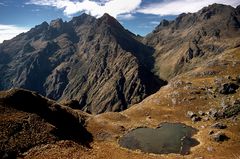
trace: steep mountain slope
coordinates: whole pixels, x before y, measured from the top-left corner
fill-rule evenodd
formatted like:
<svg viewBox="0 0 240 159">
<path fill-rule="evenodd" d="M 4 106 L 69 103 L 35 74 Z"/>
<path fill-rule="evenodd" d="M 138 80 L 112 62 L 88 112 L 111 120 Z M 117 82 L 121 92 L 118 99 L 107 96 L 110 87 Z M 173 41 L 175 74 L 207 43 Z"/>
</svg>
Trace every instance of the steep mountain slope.
<svg viewBox="0 0 240 159">
<path fill-rule="evenodd" d="M 0 158 L 15 158 L 24 152 L 33 147 L 43 144 L 55 143 L 60 140 L 69 140 L 66 142 L 63 141 L 61 145 L 64 147 L 74 141 L 76 144 L 87 145 L 92 141 L 92 137 L 90 133 L 83 127 L 86 120 L 92 116 L 86 113 L 79 110 L 74 110 L 68 107 L 57 104 L 56 102 L 43 97 L 34 92 L 29 91 L 21 89 L 12 89 L 5 92 L 0 92 L 0 137 Z"/>
<path fill-rule="evenodd" d="M 0 78 L 0 86 L 1 90 L 13 87 L 20 87 L 36 91 L 50 98 L 63 101 L 74 100 L 78 100 L 78 105 L 75 105 L 76 108 L 85 110 L 94 113 L 101 113 L 107 111 L 121 111 L 133 104 L 139 102 L 147 96 L 157 91 L 165 82 L 155 77 L 150 71 L 153 67 L 154 60 L 152 57 L 153 49 L 146 46 L 134 39 L 134 35 L 127 31 L 112 17 L 107 14 L 98 19 L 85 14 L 74 18 L 68 22 L 64 22 L 60 19 L 56 19 L 49 24 L 45 22 L 37 26 L 26 33 L 21 34 L 11 40 L 7 41 L 0 45 L 0 53 L 1 57 L 0 66 L 1 77 Z"/>
<path fill-rule="evenodd" d="M 226 50 L 236 47 L 240 46 L 240 5 L 236 8 L 229 6 L 218 4 L 214 4 L 209 6 L 202 9 L 196 13 L 181 14 L 173 21 L 163 20 L 157 28 L 150 34 L 145 37 L 144 42 L 149 45 L 156 49 L 154 56 L 156 61 L 155 66 L 155 72 L 161 77 L 165 79 L 169 79 L 179 74 L 187 71 L 192 69 L 200 64 L 206 60 L 211 59 L 217 55 L 220 54 Z"/>
</svg>

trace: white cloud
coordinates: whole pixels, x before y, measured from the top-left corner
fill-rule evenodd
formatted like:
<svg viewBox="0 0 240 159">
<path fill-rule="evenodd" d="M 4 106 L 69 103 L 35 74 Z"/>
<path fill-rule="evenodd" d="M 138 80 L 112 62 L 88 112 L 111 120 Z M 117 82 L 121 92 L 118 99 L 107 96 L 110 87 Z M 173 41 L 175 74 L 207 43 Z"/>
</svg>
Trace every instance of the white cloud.
<svg viewBox="0 0 240 159">
<path fill-rule="evenodd" d="M 131 20 L 135 18 L 132 14 L 128 13 L 129 14 L 121 14 L 117 16 L 118 20 Z"/>
<path fill-rule="evenodd" d="M 190 12 L 192 13 L 197 11 L 204 7 L 214 3 L 218 3 L 222 4 L 231 5 L 235 7 L 240 4 L 239 0 L 171 0 L 173 1 L 167 0 L 162 1 L 164 2 L 154 3 L 150 4 L 139 9 L 136 11 L 138 12 L 146 14 L 163 15 L 177 15 L 185 12 L 186 13 Z"/>
<path fill-rule="evenodd" d="M 195 12 L 206 6 L 214 3 L 218 3 L 236 6 L 240 4 L 239 0 L 164 0 L 160 2 L 155 1 L 154 3 L 150 3 L 140 8 L 140 4 L 145 0 L 94 0 L 37 0 L 30 0 L 25 4 L 29 4 L 45 6 L 50 6 L 58 8 L 63 10 L 64 14 L 68 16 L 71 16 L 79 12 L 84 12 L 93 16 L 99 17 L 106 13 L 112 15 L 113 17 L 126 20 L 132 19 L 133 17 L 131 13 L 137 12 L 146 14 L 165 15 L 176 15 L 180 14 L 184 12 Z"/>
<path fill-rule="evenodd" d="M 105 13 L 107 13 L 116 18 L 118 15 L 131 13 L 139 7 L 142 1 L 143 0 L 131 0 L 130 2 L 125 0 L 99 0 L 98 2 L 94 1 L 86 0 L 81 1 L 61 0 L 30 0 L 27 4 L 41 5 L 44 6 L 51 6 L 55 7 L 59 9 L 63 9 L 64 13 L 68 16 L 72 15 L 79 12 L 84 12 L 92 15 L 93 16 L 99 17 L 103 15 Z"/>
<path fill-rule="evenodd" d="M 0 6 L 8 6 L 4 3 L 0 2 Z"/>
<path fill-rule="evenodd" d="M 6 25 L 0 24 L 0 43 L 4 42 L 3 41 L 3 40 L 7 40 L 11 39 L 17 35 L 23 32 L 25 32 L 29 30 L 28 28 L 19 27 L 14 25 Z"/>
</svg>

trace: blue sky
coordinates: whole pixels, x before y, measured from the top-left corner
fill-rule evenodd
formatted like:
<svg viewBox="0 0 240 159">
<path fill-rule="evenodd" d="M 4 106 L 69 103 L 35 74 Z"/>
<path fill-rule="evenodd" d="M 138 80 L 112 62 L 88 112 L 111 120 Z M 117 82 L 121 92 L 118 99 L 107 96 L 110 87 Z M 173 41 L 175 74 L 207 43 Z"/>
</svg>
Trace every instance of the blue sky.
<svg viewBox="0 0 240 159">
<path fill-rule="evenodd" d="M 49 22 L 54 19 L 61 18 L 66 21 L 70 21 L 73 16 L 78 16 L 84 12 L 98 18 L 102 16 L 105 12 L 108 13 L 119 20 L 124 27 L 136 34 L 145 35 L 150 32 L 159 24 L 162 19 L 174 19 L 179 14 L 185 12 L 195 12 L 205 6 L 215 3 L 219 3 L 231 5 L 235 7 L 240 4 L 239 0 L 191 0 L 0 0 L 0 43 L 4 40 L 10 39 L 20 33 L 28 31 L 31 28 L 45 21 Z"/>
</svg>

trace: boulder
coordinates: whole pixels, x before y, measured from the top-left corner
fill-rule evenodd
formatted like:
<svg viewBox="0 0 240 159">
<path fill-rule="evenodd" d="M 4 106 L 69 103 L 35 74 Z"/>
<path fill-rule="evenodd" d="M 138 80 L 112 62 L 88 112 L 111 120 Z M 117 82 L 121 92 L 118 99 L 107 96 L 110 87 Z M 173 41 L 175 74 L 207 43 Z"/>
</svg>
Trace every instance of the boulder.
<svg viewBox="0 0 240 159">
<path fill-rule="evenodd" d="M 237 101 L 239 100 L 235 101 L 233 105 L 228 107 L 227 108 L 223 110 L 223 118 L 228 118 L 233 117 L 239 114 L 240 112 L 240 103 L 238 104 L 239 101 Z"/>
<path fill-rule="evenodd" d="M 207 114 L 211 119 L 216 120 L 218 117 L 218 110 L 215 108 L 211 108 L 207 113 Z"/>
<path fill-rule="evenodd" d="M 202 111 L 198 111 L 198 113 L 200 116 L 204 116 L 205 114 L 206 113 Z"/>
<path fill-rule="evenodd" d="M 222 94 L 229 95 L 227 94 L 232 94 L 236 93 L 236 90 L 240 87 L 236 84 L 232 83 L 226 83 L 222 85 L 220 89 L 220 93 Z"/>
<path fill-rule="evenodd" d="M 207 134 L 211 135 L 214 134 L 214 131 L 212 130 Z"/>
<path fill-rule="evenodd" d="M 191 111 L 188 111 L 186 115 L 187 117 L 192 118 L 197 116 L 197 114 Z"/>
<path fill-rule="evenodd" d="M 210 152 L 213 152 L 214 150 L 214 148 L 210 146 L 208 148 L 207 146 L 207 150 Z"/>
<path fill-rule="evenodd" d="M 202 118 L 198 116 L 195 116 L 191 118 L 193 122 L 196 122 L 201 121 Z"/>
<path fill-rule="evenodd" d="M 227 128 L 227 125 L 220 122 L 218 122 L 214 124 L 210 127 L 218 129 L 223 129 Z"/>
<path fill-rule="evenodd" d="M 211 136 L 211 138 L 213 141 L 220 142 L 226 141 L 230 138 L 224 133 L 219 131 L 219 132 L 216 133 Z"/>
<path fill-rule="evenodd" d="M 203 119 L 204 121 L 208 121 L 209 119 L 209 117 L 205 116 L 207 117 L 203 117 Z"/>
<path fill-rule="evenodd" d="M 238 99 L 234 101 L 233 104 L 235 105 L 239 105 L 240 103 L 240 99 Z"/>
</svg>

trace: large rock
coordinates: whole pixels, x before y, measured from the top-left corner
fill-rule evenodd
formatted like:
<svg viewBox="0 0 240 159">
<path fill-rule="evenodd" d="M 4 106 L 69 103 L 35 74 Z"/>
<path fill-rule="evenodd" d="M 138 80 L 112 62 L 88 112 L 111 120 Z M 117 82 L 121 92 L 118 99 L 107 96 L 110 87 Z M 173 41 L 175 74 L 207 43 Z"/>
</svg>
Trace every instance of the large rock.
<svg viewBox="0 0 240 159">
<path fill-rule="evenodd" d="M 224 83 L 220 89 L 220 93 L 223 94 L 227 94 L 225 95 L 229 94 L 233 94 L 237 92 L 235 91 L 240 87 L 236 84 L 232 83 L 226 83 L 225 85 Z"/>
<path fill-rule="evenodd" d="M 210 127 L 218 129 L 223 129 L 227 128 L 227 125 L 220 122 L 216 122 L 218 123 L 215 123 Z"/>
<path fill-rule="evenodd" d="M 219 117 L 218 110 L 215 108 L 211 108 L 207 113 L 207 115 L 213 119 L 214 120 L 215 120 Z"/>
<path fill-rule="evenodd" d="M 222 117 L 224 118 L 228 118 L 233 117 L 239 114 L 240 112 L 240 100 L 239 99 L 235 101 L 234 102 L 231 106 L 227 107 L 226 108 L 222 110 Z"/>
<path fill-rule="evenodd" d="M 186 116 L 190 118 L 196 117 L 197 115 L 197 114 L 191 111 L 187 111 L 187 112 Z"/>
<path fill-rule="evenodd" d="M 228 135 L 227 137 L 225 133 L 219 131 L 219 132 L 216 133 L 211 135 L 212 140 L 217 142 L 221 142 L 225 141 L 229 139 Z"/>
</svg>

